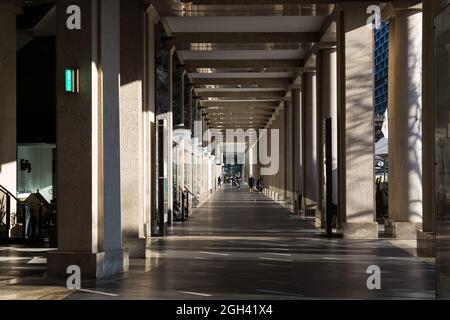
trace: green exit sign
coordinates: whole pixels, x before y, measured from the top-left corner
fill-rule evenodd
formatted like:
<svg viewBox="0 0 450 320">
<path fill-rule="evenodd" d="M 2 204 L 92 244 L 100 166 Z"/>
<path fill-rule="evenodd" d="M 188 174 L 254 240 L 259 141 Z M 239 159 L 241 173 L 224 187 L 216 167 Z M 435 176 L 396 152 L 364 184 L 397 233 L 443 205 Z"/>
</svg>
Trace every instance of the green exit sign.
<svg viewBox="0 0 450 320">
<path fill-rule="evenodd" d="M 78 93 L 79 91 L 79 73 L 78 69 L 65 69 L 65 92 L 70 93 Z"/>
</svg>

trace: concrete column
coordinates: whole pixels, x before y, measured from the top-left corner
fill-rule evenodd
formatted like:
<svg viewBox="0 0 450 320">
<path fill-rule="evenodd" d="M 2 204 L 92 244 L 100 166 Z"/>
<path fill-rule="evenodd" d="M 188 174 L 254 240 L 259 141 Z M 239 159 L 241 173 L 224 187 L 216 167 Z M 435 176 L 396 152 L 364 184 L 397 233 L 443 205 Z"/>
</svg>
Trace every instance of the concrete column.
<svg viewBox="0 0 450 320">
<path fill-rule="evenodd" d="M 83 13 L 82 31 L 69 31 L 66 27 L 66 8 L 73 3 L 63 0 L 57 3 L 57 73 L 63 80 L 65 68 L 77 66 L 80 72 L 80 94 L 65 93 L 63 81 L 57 81 L 57 170 L 58 200 L 57 204 L 58 220 L 58 251 L 48 256 L 48 274 L 52 277 L 66 277 L 67 266 L 77 265 L 81 268 L 82 278 L 100 278 L 123 272 L 128 270 L 128 253 L 122 249 L 121 220 L 120 143 L 119 118 L 120 97 L 119 92 L 120 80 L 120 1 L 114 0 L 89 1 L 85 0 L 77 2 Z M 102 65 L 102 72 L 97 68 Z"/>
<path fill-rule="evenodd" d="M 272 151 L 271 144 L 271 134 L 270 134 L 272 127 L 273 119 L 274 115 L 272 115 L 272 116 L 269 120 L 269 122 L 267 126 L 266 127 L 267 131 L 266 136 L 267 134 L 267 140 L 266 138 L 267 144 L 267 154 L 270 155 Z M 269 189 L 273 187 L 273 176 L 269 175 L 268 175 L 264 177 L 266 185 L 266 189 L 267 187 Z M 267 167 L 267 165 L 266 165 L 263 167 Z"/>
<path fill-rule="evenodd" d="M 274 121 L 272 127 L 273 130 L 279 130 L 279 141 L 271 141 L 271 143 L 278 143 L 279 147 L 279 154 L 277 155 L 274 154 L 272 157 L 278 157 L 279 165 L 279 169 L 277 174 L 273 175 L 274 189 L 278 197 L 277 200 L 284 201 L 285 199 L 285 141 L 284 118 L 284 108 L 280 106 L 276 112 Z"/>
<path fill-rule="evenodd" d="M 323 110 L 322 94 L 323 76 L 323 54 L 322 50 L 318 50 L 316 54 L 316 113 L 315 117 L 316 123 L 316 142 L 317 146 L 316 151 L 317 173 L 317 199 L 315 211 L 315 227 L 321 228 L 324 221 L 324 209 L 323 211 L 324 203 L 324 186 L 325 188 L 324 179 L 324 139 L 323 137 L 324 133 Z"/>
<path fill-rule="evenodd" d="M 180 115 L 180 121 L 179 125 L 180 125 L 184 126 L 185 122 L 185 78 L 187 74 L 187 70 L 185 69 L 183 69 L 181 73 L 180 90 L 180 111 L 179 109 Z"/>
<path fill-rule="evenodd" d="M 317 94 L 321 95 L 322 115 L 322 119 L 331 118 L 332 120 L 332 160 L 332 201 L 334 205 L 338 205 L 338 190 L 337 157 L 338 153 L 337 116 L 337 81 L 336 48 L 331 48 L 329 49 L 324 49 L 320 50 L 321 56 L 321 92 Z"/>
<path fill-rule="evenodd" d="M 306 132 L 307 132 L 306 125 L 306 117 L 307 95 L 307 73 L 303 73 L 302 78 L 302 86 L 300 116 L 300 128 L 301 136 L 300 134 L 301 157 L 301 178 L 302 192 L 302 196 L 301 209 L 303 215 L 306 211 L 307 177 L 306 179 L 307 161 L 307 146 L 306 141 L 307 137 Z"/>
<path fill-rule="evenodd" d="M 247 148 L 249 149 L 245 151 L 244 156 L 244 160 L 243 171 L 244 171 L 242 176 L 245 182 L 248 182 L 248 180 L 250 176 L 250 165 L 251 167 L 250 160 L 250 148 Z"/>
<path fill-rule="evenodd" d="M 299 139 L 299 122 L 298 118 L 299 114 L 299 107 L 298 103 L 299 97 L 298 89 L 293 89 L 291 92 L 291 97 L 292 119 L 292 146 L 293 152 L 292 150 L 293 164 L 293 192 L 299 192 L 299 182 L 298 184 L 299 179 L 298 175 L 299 171 L 299 166 L 300 162 L 299 160 L 300 156 Z"/>
<path fill-rule="evenodd" d="M 144 100 L 142 120 L 143 136 L 142 140 L 143 146 L 142 150 L 143 154 L 143 187 L 142 191 L 143 195 L 143 206 L 145 223 L 144 234 L 146 238 L 151 236 L 152 225 L 152 218 L 155 214 L 156 202 L 156 122 L 155 116 L 156 114 L 156 92 L 155 88 L 156 76 L 155 43 L 155 26 L 157 22 L 157 12 L 151 5 L 146 11 L 145 18 L 145 37 L 144 60 L 145 58 L 144 88 L 145 100 Z"/>
<path fill-rule="evenodd" d="M 394 18 L 390 23 L 389 97 L 389 196 L 389 219 L 388 226 L 392 228 L 394 236 L 405 239 L 415 239 L 417 230 L 421 229 L 422 217 L 422 13 L 417 10 L 397 10 Z"/>
<path fill-rule="evenodd" d="M 274 191 L 274 192 L 279 193 L 278 186 L 279 188 L 279 178 L 280 172 L 279 170 L 277 175 L 272 175 L 272 184 Z M 279 111 L 277 110 L 274 116 L 273 122 L 271 125 L 271 130 L 279 130 L 278 127 Z M 281 135 L 279 135 L 279 141 L 276 142 L 272 141 L 272 137 L 270 138 L 270 142 L 272 143 L 276 143 L 281 144 Z M 280 169 L 282 163 L 280 154 L 274 156 L 278 156 L 279 161 L 280 165 Z M 281 154 L 281 147 L 280 146 L 279 150 Z M 271 155 L 272 153 L 272 147 L 271 149 Z"/>
<path fill-rule="evenodd" d="M 306 81 L 305 85 L 306 89 L 305 93 L 306 97 L 305 114 L 305 135 L 304 139 L 305 145 L 305 176 L 306 180 L 305 189 L 305 199 L 307 207 L 310 208 L 317 205 L 318 197 L 317 193 L 318 187 L 318 178 L 317 147 L 318 149 L 317 140 L 317 107 L 316 84 L 316 74 L 312 72 L 306 74 Z"/>
<path fill-rule="evenodd" d="M 168 57 L 168 79 L 169 97 L 169 101 L 168 105 L 169 109 L 168 114 L 168 144 L 167 148 L 168 152 L 167 158 L 167 172 L 168 204 L 168 224 L 171 225 L 173 220 L 173 187 L 174 183 L 173 178 L 173 153 L 172 149 L 173 133 L 173 75 L 174 71 L 173 64 L 173 56 L 175 51 L 175 47 L 172 47 L 169 52 Z"/>
<path fill-rule="evenodd" d="M 22 12 L 21 8 L 17 7 L 7 1 L 0 6 L 0 104 L 1 108 L 0 117 L 0 184 L 16 196 L 17 188 L 16 182 L 17 180 L 17 161 L 16 156 L 17 150 L 16 127 L 16 109 L 17 105 L 16 98 L 16 67 L 16 15 Z M 15 203 L 11 203 L 12 212 L 16 212 Z M 0 193 L 0 199 L 4 196 Z"/>
<path fill-rule="evenodd" d="M 121 200 L 122 222 L 122 233 L 124 245 L 128 250 L 131 258 L 145 258 L 144 215 L 144 172 L 143 149 L 151 147 L 143 143 L 143 114 L 142 84 L 144 72 L 143 41 L 143 24 L 140 0 L 132 0 L 130 1 L 121 1 L 121 70 L 120 74 L 121 86 L 120 131 L 121 148 L 120 152 L 121 160 Z"/>
<path fill-rule="evenodd" d="M 280 137 L 280 166 L 278 178 L 278 187 L 280 195 L 280 201 L 285 201 L 287 196 L 286 179 L 286 145 L 287 147 L 286 140 L 286 132 L 285 127 L 286 109 L 284 105 L 283 108 L 280 112 L 278 117 L 277 126 L 279 131 Z"/>
<path fill-rule="evenodd" d="M 103 187 L 104 207 L 104 251 L 120 250 L 122 246 L 121 223 L 121 184 L 120 173 L 121 167 L 120 150 L 124 147 L 121 143 L 120 138 L 120 37 L 120 0 L 102 0 L 101 4 L 101 58 L 103 85 L 102 95 L 103 107 L 103 177 L 104 183 Z"/>
<path fill-rule="evenodd" d="M 338 54 L 338 114 L 339 148 L 339 214 L 338 227 L 343 226 L 344 237 L 360 239 L 378 237 L 378 225 L 375 221 L 374 188 L 374 140 L 373 117 L 374 76 L 373 45 L 373 31 L 367 25 L 367 9 L 369 2 L 356 3 L 339 3 L 340 10 L 338 15 L 337 32 Z"/>
<path fill-rule="evenodd" d="M 271 135 L 270 133 L 273 128 L 274 117 L 276 117 L 273 114 L 272 116 L 267 127 L 267 146 L 268 154 L 272 154 L 271 139 Z M 268 181 L 267 186 L 268 188 L 273 189 L 274 187 L 274 177 L 273 175 L 269 175 L 268 177 L 267 175 Z"/>
<path fill-rule="evenodd" d="M 285 161 L 285 170 L 286 192 L 286 200 L 289 207 L 293 213 L 294 207 L 294 189 L 293 182 L 294 184 L 293 175 L 293 152 L 294 154 L 293 145 L 293 110 L 291 101 L 287 101 L 284 103 L 285 111 L 285 126 L 284 124 L 286 142 L 285 147 L 286 160 Z"/>
<path fill-rule="evenodd" d="M 303 195 L 303 178 L 302 139 L 302 131 L 303 129 L 301 112 L 302 114 L 302 95 L 301 90 L 297 89 L 292 90 L 293 128 L 293 175 L 294 191 L 299 193 L 299 195 Z M 300 210 L 299 206 L 296 210 Z M 299 205 L 302 203 L 298 203 Z"/>
<path fill-rule="evenodd" d="M 192 84 L 189 88 L 189 129 L 190 129 L 192 133 L 194 129 L 193 120 L 193 100 L 194 90 L 195 88 Z"/>
</svg>

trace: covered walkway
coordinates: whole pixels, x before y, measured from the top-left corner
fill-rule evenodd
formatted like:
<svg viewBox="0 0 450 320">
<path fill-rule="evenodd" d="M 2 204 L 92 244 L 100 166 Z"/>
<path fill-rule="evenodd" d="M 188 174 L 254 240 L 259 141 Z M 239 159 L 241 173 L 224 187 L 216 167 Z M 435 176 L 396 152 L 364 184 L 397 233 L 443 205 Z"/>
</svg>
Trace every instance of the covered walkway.
<svg viewBox="0 0 450 320">
<path fill-rule="evenodd" d="M 379 3 L 357 0 L 0 0 L 0 241 L 0 284 L 0 299 L 42 298 L 93 299 L 199 299 L 419 298 L 450 297 L 450 277 L 448 243 L 450 142 L 449 123 L 450 1 L 394 0 Z M 251 195 L 248 190 L 216 189 L 216 180 L 248 179 L 252 176 L 264 179 L 264 193 Z M 373 124 L 379 104 L 386 108 L 387 150 L 381 162 L 374 151 L 378 129 Z M 367 268 L 374 265 L 381 268 L 381 291 L 367 289 Z M 86 290 L 73 292 L 65 287 L 72 269 Z M 201 203 L 185 222 L 174 222 Z M 333 228 L 332 240 L 323 236 L 324 227 Z M 54 248 L 25 248 L 16 244 L 35 244 Z M 377 42 L 382 22 L 390 28 Z"/>
<path fill-rule="evenodd" d="M 230 186 L 226 186 L 191 216 L 190 221 L 184 225 L 176 224 L 169 237 L 154 239 L 150 246 L 151 252 L 147 260 L 132 260 L 129 275 L 109 282 L 98 282 L 89 289 L 97 292 L 115 294 L 109 298 L 122 299 L 283 299 L 338 298 L 366 299 L 377 298 L 434 298 L 434 266 L 425 260 L 416 258 L 387 240 L 364 240 L 325 239 L 320 231 L 314 228 L 312 220 L 295 215 L 290 215 L 288 210 L 262 195 L 256 194 L 250 195 L 247 188 L 237 191 Z M 369 291 L 366 286 L 366 268 L 374 263 L 382 268 L 382 290 Z M 104 295 L 97 293 L 78 292 L 66 297 L 70 299 L 104 299 Z"/>
</svg>

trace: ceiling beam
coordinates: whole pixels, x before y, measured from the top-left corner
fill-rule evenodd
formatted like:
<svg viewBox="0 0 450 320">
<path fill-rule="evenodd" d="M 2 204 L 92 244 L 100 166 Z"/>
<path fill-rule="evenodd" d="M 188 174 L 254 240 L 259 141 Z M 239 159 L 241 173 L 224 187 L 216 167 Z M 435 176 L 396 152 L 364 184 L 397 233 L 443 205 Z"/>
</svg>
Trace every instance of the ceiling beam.
<svg viewBox="0 0 450 320">
<path fill-rule="evenodd" d="M 269 119 L 265 118 L 261 119 L 249 119 L 242 118 L 218 119 L 208 119 L 207 117 L 207 120 L 211 123 L 251 123 L 249 122 L 256 123 L 260 123 L 265 122 Z"/>
<path fill-rule="evenodd" d="M 279 105 L 279 101 L 263 100 L 241 101 L 243 100 L 222 100 L 214 101 L 202 100 L 201 102 L 202 106 L 206 108 L 217 107 L 232 107 L 230 108 L 239 107 L 237 108 L 244 107 L 249 108 L 253 107 L 256 108 L 265 107 L 274 108 Z"/>
<path fill-rule="evenodd" d="M 241 129 L 245 130 L 252 129 L 259 129 L 263 128 L 263 125 L 256 124 L 254 125 L 247 125 L 243 126 L 237 125 L 230 124 L 232 125 L 225 125 L 227 126 L 221 125 L 209 125 L 209 128 L 216 129 L 214 130 L 219 130 L 219 132 L 223 132 L 222 133 L 225 138 L 224 130 L 230 129 L 234 130 Z M 249 136 L 253 139 L 258 138 L 255 136 Z"/>
<path fill-rule="evenodd" d="M 269 115 L 263 116 L 249 115 L 240 115 L 220 116 L 206 116 L 206 119 L 211 120 L 218 120 L 216 121 L 223 120 L 248 120 L 255 120 L 268 119 L 272 116 Z"/>
<path fill-rule="evenodd" d="M 275 111 L 272 110 L 277 108 L 276 107 L 268 108 L 258 108 L 251 110 L 249 110 L 245 108 L 235 109 L 237 108 L 226 108 L 226 110 L 224 106 L 224 109 L 210 109 L 204 108 L 204 112 L 213 115 L 217 115 L 238 114 L 247 114 L 250 112 L 253 114 L 264 115 L 271 114 Z"/>
<path fill-rule="evenodd" d="M 185 60 L 184 63 L 189 70 L 200 68 L 212 68 L 216 69 L 221 68 L 247 68 L 251 69 L 274 68 L 300 68 L 304 66 L 304 59 L 287 59 L 285 60 Z"/>
<path fill-rule="evenodd" d="M 282 99 L 285 95 L 285 91 L 246 91 L 241 91 L 235 90 L 237 91 L 201 91 L 196 94 L 201 98 L 205 98 L 209 97 L 213 98 L 230 98 L 234 97 L 239 98 L 260 98 L 264 99 L 271 98 L 277 98 Z"/>
<path fill-rule="evenodd" d="M 251 122 L 208 122 L 208 125 L 213 126 L 255 126 L 262 126 L 266 124 L 268 122 L 264 121 L 253 121 Z"/>
<path fill-rule="evenodd" d="M 210 119 L 215 119 L 217 120 L 222 119 L 226 120 L 227 119 L 244 119 L 249 120 L 250 118 L 253 119 L 266 119 L 270 118 L 270 114 L 262 115 L 254 115 L 249 113 L 247 114 L 241 114 L 221 115 L 207 115 L 207 118 Z"/>
<path fill-rule="evenodd" d="M 196 78 L 192 80 L 194 81 L 194 86 L 220 85 L 227 85 L 240 86 L 238 85 L 246 86 L 250 85 L 269 86 L 271 87 L 276 86 L 286 86 L 292 84 L 293 80 L 292 78 Z"/>
<path fill-rule="evenodd" d="M 250 115 L 247 113 L 233 113 L 232 115 L 233 119 L 234 117 L 239 118 L 244 117 L 247 119 L 251 118 L 249 117 L 256 118 L 262 118 L 267 119 L 271 118 L 271 117 L 273 113 L 263 114 L 259 114 L 251 113 L 251 115 Z M 217 118 L 217 119 L 221 118 L 228 117 L 228 115 L 223 115 L 207 114 L 206 117 L 209 118 Z"/>
<path fill-rule="evenodd" d="M 181 43 L 245 43 L 243 44 L 252 43 L 291 43 L 295 42 L 308 43 L 320 42 L 320 32 L 182 32 L 172 33 L 170 37 L 164 38 L 166 45 L 171 46 L 177 45 Z"/>
</svg>

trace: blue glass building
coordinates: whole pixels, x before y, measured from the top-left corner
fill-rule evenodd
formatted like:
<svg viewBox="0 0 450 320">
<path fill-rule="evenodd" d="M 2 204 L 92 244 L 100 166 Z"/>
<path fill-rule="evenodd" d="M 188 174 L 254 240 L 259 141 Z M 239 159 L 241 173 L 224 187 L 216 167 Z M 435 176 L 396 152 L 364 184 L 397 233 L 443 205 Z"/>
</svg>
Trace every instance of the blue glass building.
<svg viewBox="0 0 450 320">
<path fill-rule="evenodd" d="M 385 112 L 387 108 L 388 98 L 388 62 L 389 50 L 388 46 L 389 42 L 389 24 L 383 21 L 380 29 L 375 29 L 374 35 L 375 63 L 375 111 L 376 115 L 382 116 Z"/>
</svg>

